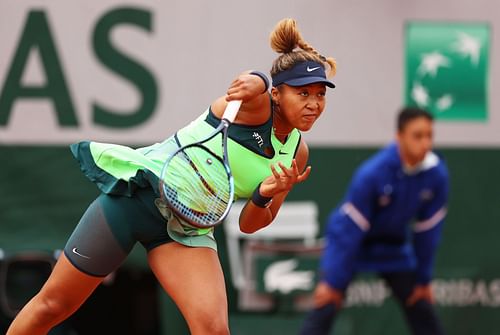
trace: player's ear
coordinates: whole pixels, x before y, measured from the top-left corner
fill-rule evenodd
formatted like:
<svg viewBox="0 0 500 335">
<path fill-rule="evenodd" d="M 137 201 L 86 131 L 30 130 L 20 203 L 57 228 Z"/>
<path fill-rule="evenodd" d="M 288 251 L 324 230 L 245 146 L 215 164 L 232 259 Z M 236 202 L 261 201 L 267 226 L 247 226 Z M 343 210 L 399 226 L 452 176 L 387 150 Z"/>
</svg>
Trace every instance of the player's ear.
<svg viewBox="0 0 500 335">
<path fill-rule="evenodd" d="M 280 95 L 280 91 L 276 87 L 272 87 L 271 91 L 271 95 L 273 102 L 275 105 L 279 105 Z"/>
</svg>

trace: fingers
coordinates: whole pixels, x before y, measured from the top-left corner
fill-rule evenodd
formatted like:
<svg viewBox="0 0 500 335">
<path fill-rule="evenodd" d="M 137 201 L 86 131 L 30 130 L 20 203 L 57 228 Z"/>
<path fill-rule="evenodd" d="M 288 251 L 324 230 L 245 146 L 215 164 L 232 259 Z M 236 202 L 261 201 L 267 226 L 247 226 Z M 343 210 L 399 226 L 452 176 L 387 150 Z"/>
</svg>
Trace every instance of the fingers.
<svg viewBox="0 0 500 335">
<path fill-rule="evenodd" d="M 281 192 L 290 191 L 295 184 L 305 181 L 308 177 L 312 168 L 309 165 L 301 174 L 298 168 L 297 163 L 294 158 L 292 161 L 291 167 L 286 167 L 281 161 L 275 164 L 271 164 L 270 167 L 272 175 L 264 180 L 261 187 L 261 194 L 268 196 L 272 196 Z"/>
<path fill-rule="evenodd" d="M 294 173 L 293 168 L 289 169 L 281 162 L 278 162 L 278 164 L 281 169 L 283 176 L 287 177 L 288 178 L 296 178 L 297 174 Z M 296 160 L 293 160 L 292 164 L 293 166 L 293 162 Z"/>
<path fill-rule="evenodd" d="M 310 176 L 311 166 L 307 166 L 304 172 L 300 173 L 295 158 L 292 161 L 292 166 L 288 169 L 282 162 L 278 162 L 278 166 L 281 168 L 280 178 L 286 178 L 287 182 L 292 184 L 299 183 L 304 181 Z M 274 166 L 272 166 L 273 173 L 277 179 L 278 175 Z"/>
<path fill-rule="evenodd" d="M 276 180 L 281 180 L 281 178 L 280 174 L 277 170 L 275 166 L 272 163 L 270 166 L 272 173 Z"/>
<path fill-rule="evenodd" d="M 237 78 L 236 80 L 232 82 L 226 93 L 226 101 L 239 100 L 241 99 L 242 84 Z"/>
<path fill-rule="evenodd" d="M 303 173 L 297 178 L 297 182 L 301 182 L 305 181 L 309 177 L 311 170 L 311 166 L 307 166 L 307 167 Z"/>
<path fill-rule="evenodd" d="M 292 164 L 292 168 L 294 173 L 297 177 L 296 180 L 297 182 L 301 182 L 305 181 L 308 177 L 310 173 L 311 169 L 311 166 L 307 166 L 303 173 L 300 173 L 298 167 L 296 160 L 297 159 L 293 159 Z"/>
<path fill-rule="evenodd" d="M 228 90 L 225 97 L 226 101 L 241 100 L 239 97 L 241 95 L 237 92 L 240 92 L 236 89 L 228 89 Z"/>
<path fill-rule="evenodd" d="M 287 168 L 280 162 L 278 163 L 283 172 L 284 175 L 292 179 L 294 183 L 299 183 L 304 181 L 309 177 L 311 169 L 311 166 L 307 166 L 303 173 L 300 173 L 298 167 L 296 160 L 297 159 L 293 159 L 291 168 Z"/>
</svg>

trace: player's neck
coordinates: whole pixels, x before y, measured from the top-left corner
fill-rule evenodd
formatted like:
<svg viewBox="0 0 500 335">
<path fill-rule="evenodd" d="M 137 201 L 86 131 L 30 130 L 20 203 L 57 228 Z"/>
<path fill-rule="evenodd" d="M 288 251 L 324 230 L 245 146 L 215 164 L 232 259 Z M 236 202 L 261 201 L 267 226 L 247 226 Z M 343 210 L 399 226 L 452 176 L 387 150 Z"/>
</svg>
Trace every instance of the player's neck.
<svg viewBox="0 0 500 335">
<path fill-rule="evenodd" d="M 280 132 L 277 128 L 273 127 L 274 132 L 274 136 L 282 143 L 285 143 L 288 137 L 289 133 L 290 132 Z"/>
<path fill-rule="evenodd" d="M 285 125 L 285 122 L 282 121 L 279 115 L 276 111 L 273 111 L 273 126 L 272 124 L 274 134 L 277 139 L 282 143 L 285 143 L 288 137 L 288 136 L 292 130 L 290 127 Z"/>
</svg>

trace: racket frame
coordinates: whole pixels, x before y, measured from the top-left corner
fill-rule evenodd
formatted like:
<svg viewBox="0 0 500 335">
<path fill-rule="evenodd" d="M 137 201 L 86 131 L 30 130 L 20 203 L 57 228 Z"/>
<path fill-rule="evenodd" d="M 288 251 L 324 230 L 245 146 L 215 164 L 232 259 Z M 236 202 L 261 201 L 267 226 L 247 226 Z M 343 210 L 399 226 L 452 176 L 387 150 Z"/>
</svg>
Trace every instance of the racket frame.
<svg viewBox="0 0 500 335">
<path fill-rule="evenodd" d="M 219 124 L 212 133 L 200 140 L 180 147 L 172 153 L 168 157 L 164 164 L 160 174 L 160 190 L 161 196 L 169 208 L 178 216 L 192 225 L 198 228 L 210 228 L 222 223 L 227 216 L 230 210 L 234 200 L 234 179 L 230 168 L 227 147 L 228 129 L 236 117 L 242 102 L 241 100 L 229 101 Z M 167 186 L 164 181 L 164 175 L 167 167 L 172 159 L 180 152 L 191 147 L 199 147 L 208 152 L 222 163 L 227 173 L 229 185 L 229 197 L 227 207 L 221 216 L 215 221 L 204 224 L 200 224 L 191 220 L 172 204 L 165 195 L 165 190 Z M 219 134 L 222 134 L 222 158 L 216 154 L 209 148 L 203 145 L 203 143 L 207 142 Z"/>
</svg>

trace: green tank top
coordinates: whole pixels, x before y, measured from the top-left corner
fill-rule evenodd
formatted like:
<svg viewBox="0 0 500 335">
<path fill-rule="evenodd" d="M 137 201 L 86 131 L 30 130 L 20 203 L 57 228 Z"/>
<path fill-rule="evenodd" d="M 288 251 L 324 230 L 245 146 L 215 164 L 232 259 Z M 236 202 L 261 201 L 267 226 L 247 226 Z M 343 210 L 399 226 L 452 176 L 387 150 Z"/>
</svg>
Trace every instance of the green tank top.
<svg viewBox="0 0 500 335">
<path fill-rule="evenodd" d="M 253 126 L 233 124 L 229 127 L 228 136 L 228 153 L 229 161 L 234 180 L 236 198 L 248 198 L 260 182 L 272 174 L 270 165 L 281 162 L 286 166 L 290 166 L 298 148 L 301 136 L 299 131 L 295 129 L 288 136 L 285 143 L 281 143 L 274 134 L 271 117 L 268 121 L 261 125 Z M 209 135 L 220 122 L 209 108 L 195 120 L 177 132 L 176 138 L 180 146 L 198 141 Z M 220 135 L 203 144 L 222 157 L 222 135 Z"/>
</svg>

